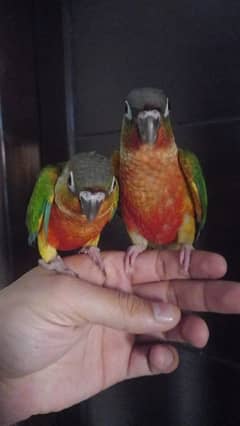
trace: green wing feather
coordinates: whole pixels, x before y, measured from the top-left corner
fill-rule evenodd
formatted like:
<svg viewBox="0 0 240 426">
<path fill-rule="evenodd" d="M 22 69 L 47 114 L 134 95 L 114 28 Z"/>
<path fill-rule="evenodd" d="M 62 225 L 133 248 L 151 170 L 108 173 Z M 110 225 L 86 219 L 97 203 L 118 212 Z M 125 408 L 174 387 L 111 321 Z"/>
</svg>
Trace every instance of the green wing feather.
<svg viewBox="0 0 240 426">
<path fill-rule="evenodd" d="M 61 171 L 61 166 L 59 165 L 56 166 L 50 165 L 44 168 L 41 172 L 35 185 L 27 208 L 26 217 L 26 225 L 29 233 L 28 240 L 30 245 L 34 243 L 37 237 L 39 231 L 43 223 L 46 234 L 47 234 L 49 220 L 51 211 L 51 207 L 54 200 L 54 192 L 55 184 L 59 175 Z"/>
<path fill-rule="evenodd" d="M 179 163 L 186 181 L 190 194 L 192 198 L 195 211 L 197 226 L 197 233 L 196 237 L 197 239 L 206 222 L 208 201 L 206 185 L 201 166 L 198 159 L 195 154 L 187 150 L 179 149 Z"/>
</svg>

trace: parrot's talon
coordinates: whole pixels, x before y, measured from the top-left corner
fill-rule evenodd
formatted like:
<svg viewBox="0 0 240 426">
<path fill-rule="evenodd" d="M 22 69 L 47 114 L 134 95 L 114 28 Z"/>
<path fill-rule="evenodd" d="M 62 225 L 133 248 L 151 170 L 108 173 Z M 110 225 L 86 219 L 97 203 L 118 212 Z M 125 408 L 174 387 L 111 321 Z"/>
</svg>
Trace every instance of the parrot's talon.
<svg viewBox="0 0 240 426">
<path fill-rule="evenodd" d="M 182 245 L 179 256 L 179 262 L 181 266 L 182 266 L 185 273 L 188 273 L 189 271 L 191 256 L 191 254 L 194 249 L 192 245 L 185 244 L 183 245 Z"/>
<path fill-rule="evenodd" d="M 38 260 L 38 264 L 45 269 L 49 270 L 50 271 L 54 271 L 59 274 L 62 274 L 69 275 L 75 278 L 79 278 L 78 274 L 68 267 L 66 265 L 63 260 L 60 256 L 55 256 L 57 257 L 50 262 L 46 262 L 42 259 L 40 259 Z"/>
<path fill-rule="evenodd" d="M 140 254 L 145 251 L 146 247 L 145 246 L 137 245 L 131 245 L 127 250 L 125 254 L 124 263 L 124 264 L 126 275 L 131 275 L 131 274 L 133 271 L 134 265 L 136 260 L 139 255 Z"/>
<path fill-rule="evenodd" d="M 94 246 L 92 246 L 86 247 L 88 246 L 81 248 L 78 253 L 81 254 L 85 254 L 89 256 L 92 261 L 96 264 L 103 273 L 105 273 L 105 267 L 102 256 L 101 257 L 101 252 L 99 248 Z"/>
</svg>

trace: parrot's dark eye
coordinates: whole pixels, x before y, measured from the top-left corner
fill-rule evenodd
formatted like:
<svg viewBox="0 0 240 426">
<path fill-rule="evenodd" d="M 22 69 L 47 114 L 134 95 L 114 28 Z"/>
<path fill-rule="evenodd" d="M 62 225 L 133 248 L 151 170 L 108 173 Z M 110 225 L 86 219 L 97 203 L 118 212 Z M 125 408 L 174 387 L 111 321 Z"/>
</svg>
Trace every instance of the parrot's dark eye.
<svg viewBox="0 0 240 426">
<path fill-rule="evenodd" d="M 165 110 L 164 112 L 164 116 L 165 118 L 168 117 L 170 110 L 171 110 L 170 105 L 169 99 L 167 98 Z"/>
<path fill-rule="evenodd" d="M 109 192 L 110 195 L 116 187 L 117 183 L 117 180 L 114 176 L 113 178 Z"/>
<path fill-rule="evenodd" d="M 69 190 L 72 192 L 76 191 L 75 190 L 75 185 L 73 176 L 73 172 L 71 170 L 68 177 L 68 182 L 67 182 Z"/>
<path fill-rule="evenodd" d="M 129 120 L 132 120 L 132 113 L 131 108 L 128 102 L 126 100 L 125 102 L 125 109 L 124 113 L 125 117 Z"/>
</svg>

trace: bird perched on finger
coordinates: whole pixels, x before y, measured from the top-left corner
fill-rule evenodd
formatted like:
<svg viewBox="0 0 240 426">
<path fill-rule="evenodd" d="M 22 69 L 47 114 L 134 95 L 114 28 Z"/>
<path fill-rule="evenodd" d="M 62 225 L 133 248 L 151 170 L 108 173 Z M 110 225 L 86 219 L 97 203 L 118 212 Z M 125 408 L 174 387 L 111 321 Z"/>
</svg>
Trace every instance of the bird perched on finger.
<svg viewBox="0 0 240 426">
<path fill-rule="evenodd" d="M 180 248 L 180 262 L 186 272 L 189 267 L 191 250 L 193 244 L 196 240 L 206 221 L 207 209 L 207 190 L 201 166 L 195 154 L 189 151 L 177 147 L 171 125 L 169 100 L 162 90 L 151 88 L 139 88 L 131 91 L 126 99 L 121 131 L 119 176 L 121 207 L 122 214 L 128 233 L 134 245 L 128 249 L 126 257 L 126 269 L 130 271 L 136 256 L 148 247 L 158 248 Z"/>
<path fill-rule="evenodd" d="M 58 255 L 58 251 L 68 251 L 81 248 L 81 252 L 87 253 L 103 271 L 104 267 L 98 246 L 101 233 L 106 224 L 112 219 L 118 204 L 119 189 L 117 179 L 115 178 L 111 161 L 105 157 L 95 152 L 89 152 L 75 154 L 69 161 L 64 164 L 46 166 L 41 172 L 35 185 L 27 208 L 26 221 L 29 236 L 28 240 L 31 245 L 36 239 L 41 258 L 40 263 L 44 267 L 63 273 L 74 274 L 64 263 L 63 259 Z"/>
</svg>

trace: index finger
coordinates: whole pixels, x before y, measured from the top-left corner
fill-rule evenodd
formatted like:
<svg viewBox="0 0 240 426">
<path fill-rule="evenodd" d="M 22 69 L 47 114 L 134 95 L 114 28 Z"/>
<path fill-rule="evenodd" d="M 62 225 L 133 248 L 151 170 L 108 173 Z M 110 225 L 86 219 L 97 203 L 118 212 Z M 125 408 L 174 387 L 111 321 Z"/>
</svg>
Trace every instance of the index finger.
<svg viewBox="0 0 240 426">
<path fill-rule="evenodd" d="M 186 280 L 174 280 L 170 281 L 166 281 L 159 285 L 159 282 L 140 285 L 136 286 L 134 290 L 135 294 L 141 297 L 156 301 L 161 301 L 166 303 L 175 304 L 183 311 L 200 312 L 212 312 L 226 314 L 240 314 L 240 283 L 238 282 L 207 280 L 200 280 L 196 281 Z"/>
<path fill-rule="evenodd" d="M 164 250 L 160 251 L 156 250 L 149 250 L 138 256 L 135 266 L 132 283 L 135 284 L 142 284 L 145 282 L 166 281 L 178 279 L 217 279 L 222 277 L 226 273 L 227 267 L 226 261 L 221 255 L 214 253 L 205 251 L 193 250 L 191 254 L 190 266 L 188 272 L 185 272 L 179 261 L 179 250 Z"/>
<path fill-rule="evenodd" d="M 179 251 L 175 250 L 146 250 L 137 257 L 131 277 L 126 276 L 124 264 L 125 252 L 121 251 L 116 251 L 102 252 L 106 274 L 105 278 L 100 270 L 88 256 L 84 255 L 78 255 L 66 258 L 66 262 L 73 270 L 77 272 L 82 279 L 101 285 L 105 283 L 106 285 L 120 288 L 127 287 L 129 283 L 134 285 L 160 281 L 167 281 L 177 279 L 217 279 L 222 277 L 226 272 L 227 267 L 225 259 L 219 254 L 204 251 L 194 250 L 192 251 L 189 270 L 186 274 L 179 262 Z"/>
</svg>

